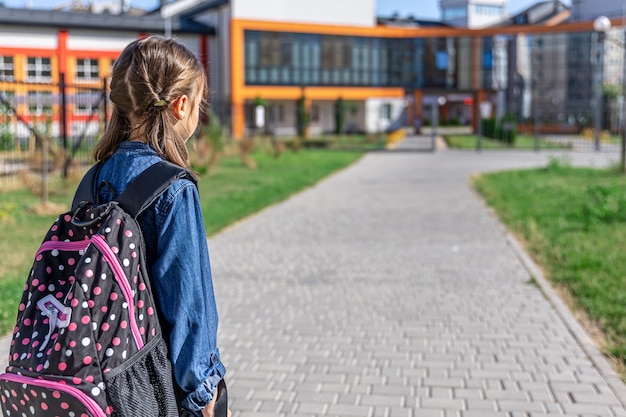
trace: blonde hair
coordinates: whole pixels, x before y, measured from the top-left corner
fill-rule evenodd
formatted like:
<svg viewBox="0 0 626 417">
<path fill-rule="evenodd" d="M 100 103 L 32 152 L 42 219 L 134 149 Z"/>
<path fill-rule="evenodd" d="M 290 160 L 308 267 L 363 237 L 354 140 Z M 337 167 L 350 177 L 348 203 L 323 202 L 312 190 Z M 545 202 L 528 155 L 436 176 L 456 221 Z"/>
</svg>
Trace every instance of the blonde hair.
<svg viewBox="0 0 626 417">
<path fill-rule="evenodd" d="M 146 140 L 163 158 L 182 167 L 189 168 L 189 160 L 184 138 L 179 135 L 174 128 L 177 120 L 172 112 L 167 110 L 167 106 L 174 100 L 183 95 L 187 95 L 193 104 L 201 99 L 201 106 L 206 102 L 207 92 L 206 72 L 197 57 L 187 48 L 173 39 L 160 36 L 150 36 L 130 43 L 123 51 L 113 67 L 111 82 L 110 99 L 113 105 L 111 119 L 103 136 L 92 153 L 97 162 L 110 157 L 121 142 L 129 139 L 131 132 L 135 129 L 143 129 Z M 131 126 L 131 115 L 139 122 L 139 126 Z"/>
</svg>

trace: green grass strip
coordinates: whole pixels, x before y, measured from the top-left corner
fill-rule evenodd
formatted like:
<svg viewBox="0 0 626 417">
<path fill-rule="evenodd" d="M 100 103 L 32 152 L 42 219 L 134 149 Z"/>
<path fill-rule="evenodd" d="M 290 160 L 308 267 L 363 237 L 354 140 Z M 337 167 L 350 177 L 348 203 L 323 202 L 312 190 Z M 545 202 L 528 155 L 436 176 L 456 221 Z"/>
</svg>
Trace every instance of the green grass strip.
<svg viewBox="0 0 626 417">
<path fill-rule="evenodd" d="M 541 169 L 500 172 L 480 176 L 475 179 L 476 188 L 496 211 L 507 227 L 527 242 L 528 249 L 556 285 L 565 287 L 571 295 L 576 308 L 584 310 L 588 316 L 606 335 L 605 351 L 626 365 L 626 257 L 623 252 L 626 247 L 626 177 L 619 175 L 613 170 L 574 168 L 562 161 L 552 160 L 548 167 Z"/>
<path fill-rule="evenodd" d="M 522 150 L 534 149 L 538 146 L 541 149 L 569 149 L 570 145 L 551 142 L 541 139 L 538 142 L 533 135 L 517 135 L 513 145 L 510 145 L 498 140 L 487 138 L 483 136 L 480 139 L 480 148 L 486 150 L 496 149 L 501 150 L 507 149 Z M 478 146 L 478 139 L 476 135 L 466 135 L 446 135 L 445 139 L 449 147 L 459 149 L 464 149 L 475 150 Z"/>
</svg>

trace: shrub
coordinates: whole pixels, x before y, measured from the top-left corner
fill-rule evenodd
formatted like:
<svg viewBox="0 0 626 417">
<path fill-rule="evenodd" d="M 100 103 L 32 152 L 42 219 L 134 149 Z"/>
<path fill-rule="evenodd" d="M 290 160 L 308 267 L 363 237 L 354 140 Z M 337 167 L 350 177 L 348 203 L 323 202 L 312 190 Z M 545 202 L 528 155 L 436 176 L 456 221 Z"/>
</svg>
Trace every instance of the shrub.
<svg viewBox="0 0 626 417">
<path fill-rule="evenodd" d="M 0 150 L 7 151 L 5 150 L 10 150 L 14 149 L 15 145 L 15 138 L 13 134 L 5 127 L 0 127 Z"/>
<path fill-rule="evenodd" d="M 514 114 L 508 113 L 503 116 L 497 128 L 497 138 L 507 144 L 512 146 L 514 144 L 516 135 L 516 120 Z"/>
<path fill-rule="evenodd" d="M 485 118 L 481 120 L 481 132 L 483 136 L 490 138 L 496 138 L 496 119 L 494 118 Z"/>
<path fill-rule="evenodd" d="M 345 121 L 345 117 L 346 105 L 343 99 L 341 97 L 336 100 L 335 105 L 335 134 L 342 134 L 344 129 Z"/>
</svg>

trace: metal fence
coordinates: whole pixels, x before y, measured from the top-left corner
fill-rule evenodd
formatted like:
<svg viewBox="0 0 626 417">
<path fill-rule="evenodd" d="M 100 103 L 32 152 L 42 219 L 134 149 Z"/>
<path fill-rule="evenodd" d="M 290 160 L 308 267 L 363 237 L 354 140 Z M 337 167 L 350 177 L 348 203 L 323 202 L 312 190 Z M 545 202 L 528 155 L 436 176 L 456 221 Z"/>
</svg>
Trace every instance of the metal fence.
<svg viewBox="0 0 626 417">
<path fill-rule="evenodd" d="M 0 81 L 0 177 L 5 182 L 14 180 L 18 172 L 26 169 L 44 173 L 59 169 L 66 178 L 72 167 L 87 164 L 89 160 L 89 153 L 106 126 L 108 110 L 107 95 L 107 79 L 76 80 L 71 83 L 66 83 L 65 74 L 60 74 L 60 83 L 53 83 L 44 81 L 34 82 Z"/>
</svg>

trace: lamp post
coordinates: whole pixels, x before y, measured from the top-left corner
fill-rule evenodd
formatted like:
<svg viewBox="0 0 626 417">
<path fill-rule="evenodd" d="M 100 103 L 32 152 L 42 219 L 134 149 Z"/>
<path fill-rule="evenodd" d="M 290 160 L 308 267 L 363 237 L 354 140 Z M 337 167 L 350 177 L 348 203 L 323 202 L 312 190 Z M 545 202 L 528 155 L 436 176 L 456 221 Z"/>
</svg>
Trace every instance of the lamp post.
<svg viewBox="0 0 626 417">
<path fill-rule="evenodd" d="M 617 45 L 621 48 L 622 56 L 622 72 L 622 78 L 621 83 L 622 85 L 621 98 L 619 110 L 619 127 L 621 143 L 621 148 L 620 152 L 621 160 L 620 168 L 622 173 L 626 175 L 626 113 L 625 115 L 626 105 L 625 101 L 626 99 L 626 46 L 623 40 L 616 39 L 607 36 L 606 39 Z M 603 38 L 610 30 L 612 25 L 610 19 L 605 16 L 599 16 L 594 21 L 594 30 Z M 626 29 L 622 23 L 622 32 Z M 626 32 L 624 35 L 626 41 Z M 625 19 L 623 15 L 621 19 Z"/>
<path fill-rule="evenodd" d="M 445 105 L 447 101 L 446 97 L 440 95 L 433 104 L 432 107 L 432 121 L 433 119 L 432 125 L 431 142 L 433 152 L 436 148 L 436 138 L 438 134 L 439 114 L 439 107 Z"/>
<path fill-rule="evenodd" d="M 610 28 L 610 20 L 604 16 L 600 16 L 594 20 L 594 32 L 592 36 L 592 55 L 593 77 L 594 115 L 594 151 L 600 151 L 600 138 L 602 127 L 603 99 L 603 80 L 604 46 L 603 44 L 606 33 Z"/>
</svg>

